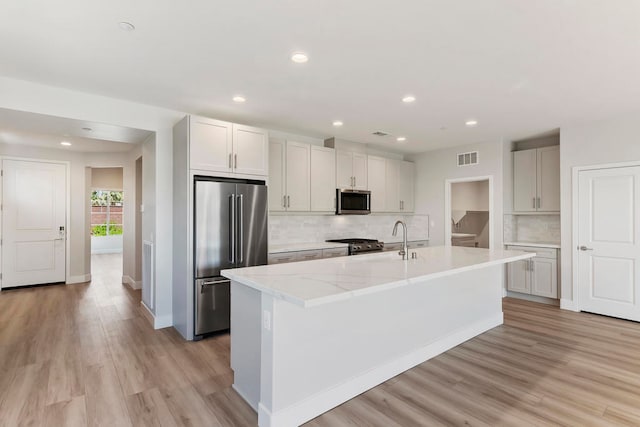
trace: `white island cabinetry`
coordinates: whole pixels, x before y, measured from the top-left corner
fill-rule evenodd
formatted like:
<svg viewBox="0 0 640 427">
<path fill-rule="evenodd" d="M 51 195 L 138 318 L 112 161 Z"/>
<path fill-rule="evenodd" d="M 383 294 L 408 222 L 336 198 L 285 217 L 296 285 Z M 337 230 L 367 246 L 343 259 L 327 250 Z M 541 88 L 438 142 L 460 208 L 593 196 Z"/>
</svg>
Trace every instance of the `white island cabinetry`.
<svg viewBox="0 0 640 427">
<path fill-rule="evenodd" d="M 231 366 L 234 371 L 234 389 L 258 412 L 259 426 L 297 426 L 418 364 L 502 323 L 502 293 L 501 284 L 504 264 L 532 257 L 529 253 L 510 251 L 449 247 L 417 248 L 415 259 L 403 260 L 393 252 L 228 270 L 221 273 L 231 279 Z"/>
</svg>

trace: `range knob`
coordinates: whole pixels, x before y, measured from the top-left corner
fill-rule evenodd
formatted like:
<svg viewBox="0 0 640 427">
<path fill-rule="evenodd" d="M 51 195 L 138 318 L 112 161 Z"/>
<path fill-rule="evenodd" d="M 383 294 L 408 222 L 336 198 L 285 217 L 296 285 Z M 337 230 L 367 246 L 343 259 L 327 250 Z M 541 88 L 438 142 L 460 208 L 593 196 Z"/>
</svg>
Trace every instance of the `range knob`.
<svg viewBox="0 0 640 427">
<path fill-rule="evenodd" d="M 356 245 L 352 247 L 354 248 L 352 249 L 356 250 L 360 250 L 361 248 L 361 246 Z"/>
<path fill-rule="evenodd" d="M 367 248 L 371 249 L 369 248 L 373 247 L 369 244 L 368 246 L 367 244 Z"/>
</svg>

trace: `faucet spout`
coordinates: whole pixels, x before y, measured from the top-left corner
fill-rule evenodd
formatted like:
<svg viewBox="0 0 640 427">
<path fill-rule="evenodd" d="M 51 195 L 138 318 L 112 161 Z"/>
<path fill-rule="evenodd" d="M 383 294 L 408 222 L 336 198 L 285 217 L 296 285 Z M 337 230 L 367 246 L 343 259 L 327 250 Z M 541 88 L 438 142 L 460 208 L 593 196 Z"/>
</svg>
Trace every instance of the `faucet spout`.
<svg viewBox="0 0 640 427">
<path fill-rule="evenodd" d="M 398 225 L 402 225 L 403 231 L 403 245 L 402 249 L 399 253 L 399 255 L 401 255 L 403 260 L 404 260 L 408 259 L 408 255 L 407 234 L 407 229 L 406 225 L 403 221 L 399 220 L 394 224 L 393 232 L 392 230 L 392 235 L 395 236 L 397 235 Z"/>
</svg>

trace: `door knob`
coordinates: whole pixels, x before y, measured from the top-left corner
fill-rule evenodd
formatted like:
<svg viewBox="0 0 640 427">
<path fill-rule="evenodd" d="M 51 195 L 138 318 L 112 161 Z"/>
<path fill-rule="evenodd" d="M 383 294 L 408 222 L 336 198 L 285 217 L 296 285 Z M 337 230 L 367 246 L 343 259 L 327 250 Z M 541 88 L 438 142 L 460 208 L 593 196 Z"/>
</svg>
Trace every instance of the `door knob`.
<svg viewBox="0 0 640 427">
<path fill-rule="evenodd" d="M 582 251 L 592 251 L 593 249 L 594 248 L 589 248 L 583 245 L 584 246 L 579 246 L 578 249 Z"/>
</svg>

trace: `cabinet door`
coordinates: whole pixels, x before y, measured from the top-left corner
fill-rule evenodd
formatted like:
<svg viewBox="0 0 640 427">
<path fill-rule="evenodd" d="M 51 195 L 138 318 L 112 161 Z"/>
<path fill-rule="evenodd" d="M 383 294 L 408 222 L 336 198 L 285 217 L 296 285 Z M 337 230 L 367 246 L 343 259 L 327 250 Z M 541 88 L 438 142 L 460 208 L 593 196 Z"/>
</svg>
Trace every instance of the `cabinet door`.
<svg viewBox="0 0 640 427">
<path fill-rule="evenodd" d="M 533 264 L 531 294 L 551 298 L 558 298 L 557 283 L 557 261 L 553 259 L 534 257 L 532 264 Z"/>
<path fill-rule="evenodd" d="M 233 154 L 234 172 L 240 174 L 245 174 L 265 176 L 268 175 L 268 141 L 267 132 L 262 129 L 241 125 L 233 124 Z"/>
<path fill-rule="evenodd" d="M 359 153 L 353 153 L 353 167 L 352 165 L 354 180 L 354 189 L 367 190 L 368 186 L 367 181 L 367 155 Z"/>
<path fill-rule="evenodd" d="M 335 212 L 336 187 L 335 176 L 336 162 L 335 151 L 330 148 L 311 146 L 311 175 L 310 180 L 311 202 L 311 211 Z"/>
<path fill-rule="evenodd" d="M 227 122 L 220 121 L 194 116 L 190 116 L 190 141 L 189 145 L 190 161 L 190 169 L 223 172 L 232 172 L 232 124 Z"/>
<path fill-rule="evenodd" d="M 368 186 L 369 191 L 371 191 L 371 212 L 382 212 L 386 211 L 386 183 L 387 179 L 386 174 L 386 159 L 373 156 L 367 156 Z"/>
<path fill-rule="evenodd" d="M 530 274 L 530 264 L 529 259 L 513 262 L 507 264 L 507 289 L 511 291 L 529 294 L 531 293 Z"/>
<path fill-rule="evenodd" d="M 353 188 L 353 153 L 351 152 L 340 150 L 336 150 L 336 183 L 337 187 L 342 189 L 347 188 Z"/>
<path fill-rule="evenodd" d="M 560 211 L 560 159 L 558 146 L 540 148 L 537 151 L 537 183 L 538 211 Z"/>
<path fill-rule="evenodd" d="M 399 163 L 399 196 L 402 203 L 402 212 L 406 213 L 410 213 L 414 212 L 415 189 L 414 191 L 415 163 L 403 161 Z"/>
<path fill-rule="evenodd" d="M 536 211 L 536 200 L 537 194 L 536 190 L 537 180 L 537 150 L 533 149 L 513 152 L 513 210 L 516 212 L 527 212 Z"/>
<path fill-rule="evenodd" d="M 401 212 L 402 210 L 401 200 L 399 191 L 400 187 L 400 161 L 391 159 L 386 159 L 385 163 L 386 171 L 386 193 L 385 210 L 389 212 Z"/>
<path fill-rule="evenodd" d="M 285 169 L 286 181 L 287 211 L 310 211 L 310 144 L 287 141 L 286 146 L 286 165 Z"/>
<path fill-rule="evenodd" d="M 269 167 L 268 190 L 268 203 L 270 211 L 284 211 L 285 210 L 285 141 L 273 141 L 269 143 Z"/>
</svg>

